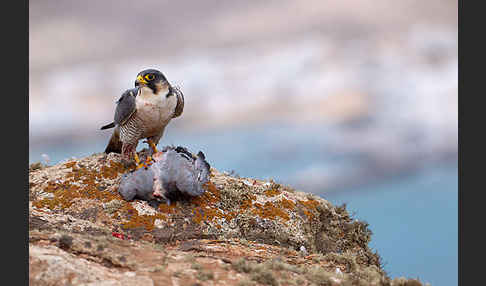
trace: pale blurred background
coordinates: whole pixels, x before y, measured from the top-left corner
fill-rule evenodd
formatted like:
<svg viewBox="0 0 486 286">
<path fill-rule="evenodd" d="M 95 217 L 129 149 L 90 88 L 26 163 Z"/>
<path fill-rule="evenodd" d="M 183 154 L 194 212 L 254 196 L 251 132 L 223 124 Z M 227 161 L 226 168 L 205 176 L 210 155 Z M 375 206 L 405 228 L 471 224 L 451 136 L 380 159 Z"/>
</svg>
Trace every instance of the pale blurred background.
<svg viewBox="0 0 486 286">
<path fill-rule="evenodd" d="M 357 218 L 368 222 L 373 233 L 371 246 L 379 252 L 391 277 L 406 276 L 436 285 L 457 285 L 457 201 L 458 55 L 457 2 L 448 0 L 412 1 L 365 0 L 357 1 L 124 1 L 30 1 L 29 33 L 30 49 L 29 72 L 29 161 L 54 164 L 72 157 L 81 157 L 103 151 L 111 133 L 98 127 L 112 121 L 116 101 L 124 90 L 133 87 L 136 74 L 147 67 L 162 70 L 170 82 L 181 87 L 186 99 L 184 114 L 170 123 L 160 145 L 184 145 L 194 152 L 202 150 L 214 168 L 244 177 L 271 179 L 323 197 L 336 204 L 347 203 L 347 208 Z M 148 146 L 140 142 L 138 150 Z"/>
</svg>

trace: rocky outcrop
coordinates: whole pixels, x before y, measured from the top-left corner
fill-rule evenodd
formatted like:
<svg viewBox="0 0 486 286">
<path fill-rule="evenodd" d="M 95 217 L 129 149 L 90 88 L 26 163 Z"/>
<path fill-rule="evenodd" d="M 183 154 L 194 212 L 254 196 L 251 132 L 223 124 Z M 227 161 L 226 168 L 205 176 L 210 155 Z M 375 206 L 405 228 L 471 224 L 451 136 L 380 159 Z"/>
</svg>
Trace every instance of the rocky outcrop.
<svg viewBox="0 0 486 286">
<path fill-rule="evenodd" d="M 73 160 L 48 167 L 41 164 L 32 164 L 29 169 L 29 276 L 31 285 L 273 285 L 423 285 L 417 280 L 398 279 L 391 280 L 382 269 L 379 255 L 368 247 L 371 235 L 366 223 L 353 219 L 342 206 L 335 206 L 320 197 L 300 192 L 272 181 L 233 177 L 211 168 L 210 180 L 202 196 L 159 206 L 155 208 L 144 201 L 125 202 L 116 191 L 122 174 L 129 171 L 130 167 L 122 165 L 119 154 L 95 154 L 85 158 Z"/>
</svg>

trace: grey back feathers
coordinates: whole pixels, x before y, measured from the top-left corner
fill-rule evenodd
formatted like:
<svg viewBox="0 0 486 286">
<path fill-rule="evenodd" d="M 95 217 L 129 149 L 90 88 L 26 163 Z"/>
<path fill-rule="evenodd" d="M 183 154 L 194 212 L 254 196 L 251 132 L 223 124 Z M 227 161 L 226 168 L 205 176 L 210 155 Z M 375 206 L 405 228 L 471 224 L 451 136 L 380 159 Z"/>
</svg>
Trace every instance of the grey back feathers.
<svg viewBox="0 0 486 286">
<path fill-rule="evenodd" d="M 138 88 L 133 88 L 135 89 L 130 89 L 125 91 L 117 102 L 117 106 L 115 112 L 114 119 L 114 123 L 118 125 L 123 125 L 130 117 L 136 110 L 136 103 L 135 99 L 138 92 Z"/>
<path fill-rule="evenodd" d="M 128 120 L 132 114 L 136 111 L 136 104 L 135 99 L 138 93 L 138 87 L 126 90 L 116 102 L 117 104 L 114 117 L 114 122 L 105 125 L 100 128 L 102 130 L 112 128 L 118 125 L 122 124 Z"/>
<path fill-rule="evenodd" d="M 169 202 L 172 200 L 177 200 L 193 196 L 200 196 L 205 192 L 204 185 L 209 182 L 210 166 L 206 160 L 204 155 L 201 151 L 195 156 L 190 153 L 186 148 L 180 146 L 176 148 L 172 147 L 167 147 L 163 148 L 161 155 L 154 155 L 154 163 L 146 169 L 142 168 L 130 173 L 126 174 L 122 177 L 118 191 L 125 200 L 129 201 L 135 198 L 139 198 L 150 202 L 156 200 Z"/>
</svg>

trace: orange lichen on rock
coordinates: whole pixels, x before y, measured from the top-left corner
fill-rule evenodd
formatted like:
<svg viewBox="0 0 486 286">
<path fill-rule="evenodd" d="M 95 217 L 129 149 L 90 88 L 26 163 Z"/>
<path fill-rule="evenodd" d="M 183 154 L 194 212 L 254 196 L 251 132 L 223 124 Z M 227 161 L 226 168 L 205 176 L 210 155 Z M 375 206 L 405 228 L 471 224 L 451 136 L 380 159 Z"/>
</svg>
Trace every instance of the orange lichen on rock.
<svg viewBox="0 0 486 286">
<path fill-rule="evenodd" d="M 148 231 L 152 231 L 155 226 L 154 224 L 156 219 L 166 220 L 166 216 L 161 213 L 157 213 L 153 215 L 140 215 L 138 211 L 131 204 L 127 202 L 117 212 L 122 214 L 123 216 L 128 217 L 128 221 L 122 223 L 122 228 L 126 230 L 129 229 L 144 227 Z"/>
<path fill-rule="evenodd" d="M 311 198 L 310 198 L 306 201 L 298 200 L 298 204 L 299 203 L 303 205 L 309 209 L 316 210 L 317 207 L 320 203 L 317 201 Z"/>
<path fill-rule="evenodd" d="M 297 203 L 304 207 L 303 212 L 309 219 L 312 219 L 316 217 L 314 213 L 313 212 L 317 210 L 317 207 L 320 203 L 317 201 L 309 197 L 307 201 L 300 200 L 296 201 L 299 202 Z"/>
<path fill-rule="evenodd" d="M 158 206 L 158 210 L 162 213 L 170 214 L 174 214 L 176 210 L 176 205 L 174 204 L 168 205 L 165 203 L 163 203 Z"/>
<path fill-rule="evenodd" d="M 199 208 L 197 209 L 193 209 L 192 213 L 193 213 L 192 221 L 198 224 L 203 220 L 203 213 Z"/>
<path fill-rule="evenodd" d="M 283 198 L 282 197 L 281 203 L 280 201 L 281 206 L 287 209 L 291 209 L 291 210 L 295 209 L 295 203 L 293 201 Z"/>
<path fill-rule="evenodd" d="M 101 173 L 103 177 L 103 178 L 114 179 L 118 176 L 119 173 L 124 173 L 126 170 L 122 164 L 118 162 L 111 161 L 110 160 L 108 168 L 107 166 L 102 166 L 101 169 Z"/>
<path fill-rule="evenodd" d="M 43 188 L 43 192 L 50 193 L 54 196 L 48 198 L 44 198 L 33 202 L 33 205 L 38 208 L 42 208 L 46 207 L 52 210 L 58 208 L 64 209 L 70 207 L 73 203 L 74 199 L 79 198 L 95 199 L 102 202 L 106 202 L 119 198 L 118 192 L 106 190 L 106 186 L 102 186 L 98 181 L 102 181 L 105 176 L 103 172 L 99 172 L 85 167 L 80 168 L 75 166 L 76 162 L 70 162 L 65 164 L 66 167 L 72 168 L 72 171 L 65 175 L 65 181 L 48 181 L 47 186 Z M 110 162 L 110 166 L 103 166 L 104 172 L 108 172 L 110 177 L 115 177 L 124 172 L 122 164 Z"/>
<path fill-rule="evenodd" d="M 245 210 L 252 207 L 253 205 L 253 201 L 257 200 L 256 199 L 256 196 L 252 194 L 248 194 L 248 199 L 243 200 L 240 205 L 240 209 L 244 211 Z"/>
<path fill-rule="evenodd" d="M 47 185 L 44 189 L 44 191 L 53 195 L 53 196 L 48 198 L 44 198 L 38 201 L 34 201 L 33 204 L 35 207 L 42 208 L 46 207 L 52 210 L 57 207 L 64 208 L 69 208 L 72 204 L 72 197 L 79 197 L 79 186 L 74 186 L 69 183 L 57 183 L 49 181 Z"/>
<path fill-rule="evenodd" d="M 272 197 L 280 194 L 282 192 L 277 189 L 269 189 L 265 191 L 264 190 L 264 194 L 269 197 Z"/>
<path fill-rule="evenodd" d="M 213 221 L 214 218 L 222 218 L 223 214 L 220 210 L 213 208 L 205 207 L 207 208 L 199 208 L 201 207 L 194 209 L 193 211 L 194 217 L 193 215 L 192 221 L 198 224 L 199 224 L 203 221 L 207 221 L 209 222 Z"/>
<path fill-rule="evenodd" d="M 66 168 L 71 168 L 77 163 L 75 162 L 67 162 L 69 163 L 65 163 L 64 166 L 68 167 Z"/>
<path fill-rule="evenodd" d="M 290 220 L 289 219 L 289 216 L 287 212 L 286 212 L 280 208 L 279 204 L 277 202 L 277 206 L 274 206 L 274 204 L 270 202 L 266 202 L 263 206 L 261 204 L 257 203 L 253 204 L 254 208 L 252 211 L 252 213 L 259 216 L 263 218 L 275 219 L 276 217 L 280 217 L 286 221 Z"/>
<path fill-rule="evenodd" d="M 191 202 L 197 206 L 199 206 L 204 207 L 209 205 L 213 205 L 221 200 L 221 196 L 220 192 L 214 184 L 210 181 L 204 185 L 206 191 L 200 196 L 196 197 L 191 200 Z"/>
<path fill-rule="evenodd" d="M 203 221 L 213 221 L 214 218 L 220 218 L 224 217 L 223 211 L 220 211 L 217 205 L 221 200 L 221 194 L 217 187 L 210 181 L 204 185 L 206 190 L 203 195 L 191 199 L 191 203 L 194 205 L 192 221 L 199 224 Z"/>
<path fill-rule="evenodd" d="M 231 212 L 223 213 L 222 212 L 222 217 L 228 222 L 235 218 L 237 216 L 236 212 L 229 211 Z"/>
<path fill-rule="evenodd" d="M 154 228 L 154 224 L 156 217 L 152 215 L 142 215 L 134 214 L 130 220 L 128 222 L 122 223 L 122 227 L 125 229 L 143 227 L 148 231 L 152 231 Z"/>
</svg>

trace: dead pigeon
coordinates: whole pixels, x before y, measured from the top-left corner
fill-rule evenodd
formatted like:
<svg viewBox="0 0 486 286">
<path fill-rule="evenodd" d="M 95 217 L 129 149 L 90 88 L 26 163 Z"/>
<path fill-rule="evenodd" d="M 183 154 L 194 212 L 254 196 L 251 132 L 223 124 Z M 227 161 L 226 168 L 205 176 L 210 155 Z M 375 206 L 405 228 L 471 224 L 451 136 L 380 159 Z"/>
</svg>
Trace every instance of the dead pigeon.
<svg viewBox="0 0 486 286">
<path fill-rule="evenodd" d="M 195 156 L 185 148 L 180 146 L 176 148 L 170 146 L 166 146 L 159 152 L 152 155 L 153 163 L 147 168 L 141 168 L 129 173 L 123 175 L 119 186 L 118 191 L 123 198 L 128 201 L 135 199 L 140 199 L 148 201 L 152 205 L 157 205 L 161 202 L 166 201 L 169 205 L 171 200 L 176 200 L 201 195 L 205 192 L 204 185 L 209 181 L 210 167 L 209 163 L 205 160 L 205 155 L 201 151 Z"/>
</svg>

